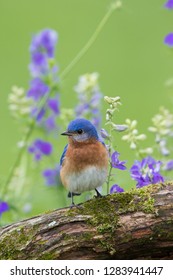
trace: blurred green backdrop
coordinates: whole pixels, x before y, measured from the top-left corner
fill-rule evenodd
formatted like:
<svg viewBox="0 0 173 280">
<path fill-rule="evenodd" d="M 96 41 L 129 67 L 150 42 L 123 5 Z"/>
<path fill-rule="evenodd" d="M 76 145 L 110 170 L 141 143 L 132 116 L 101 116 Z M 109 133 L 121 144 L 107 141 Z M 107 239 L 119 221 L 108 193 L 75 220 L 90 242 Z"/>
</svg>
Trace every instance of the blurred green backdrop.
<svg viewBox="0 0 173 280">
<path fill-rule="evenodd" d="M 132 1 L 123 1 L 123 9 L 114 12 L 94 44 L 66 78 L 61 82 L 61 105 L 65 107 L 74 107 L 76 100 L 76 96 L 73 90 L 79 75 L 89 72 L 96 71 L 100 73 L 100 81 L 101 91 L 108 96 L 120 96 L 123 104 L 117 116 L 117 123 L 122 122 L 128 117 L 139 121 L 139 133 L 145 133 L 151 118 L 157 112 L 160 104 L 172 109 L 171 96 L 165 86 L 165 81 L 173 75 L 173 59 L 170 51 L 163 43 L 164 36 L 173 30 L 173 13 L 163 8 L 165 1 L 161 0 Z M 0 113 L 0 131 L 1 135 L 0 156 L 0 177 L 2 182 L 5 178 L 15 159 L 17 152 L 16 144 L 20 139 L 20 132 L 18 127 L 10 116 L 7 105 L 7 98 L 12 85 L 22 86 L 27 90 L 30 78 L 28 70 L 29 58 L 29 45 L 33 34 L 44 28 L 52 28 L 58 32 L 59 38 L 56 57 L 61 72 L 77 54 L 91 36 L 99 22 L 109 7 L 111 0 L 54 0 L 46 1 L 0 0 L 0 32 L 1 36 L 0 47 L 0 94 L 1 98 Z M 51 194 L 49 199 L 44 188 L 35 191 L 36 205 L 40 203 L 40 208 L 35 206 L 37 212 L 54 207 L 56 207 L 56 197 Z M 126 143 L 120 141 L 121 136 L 117 135 L 117 148 L 121 154 L 121 159 L 132 160 L 132 155 Z M 59 138 L 55 147 L 58 163 L 66 139 Z M 152 141 L 153 137 L 149 136 L 148 141 Z M 105 106 L 103 106 L 103 115 L 105 112 Z"/>
</svg>

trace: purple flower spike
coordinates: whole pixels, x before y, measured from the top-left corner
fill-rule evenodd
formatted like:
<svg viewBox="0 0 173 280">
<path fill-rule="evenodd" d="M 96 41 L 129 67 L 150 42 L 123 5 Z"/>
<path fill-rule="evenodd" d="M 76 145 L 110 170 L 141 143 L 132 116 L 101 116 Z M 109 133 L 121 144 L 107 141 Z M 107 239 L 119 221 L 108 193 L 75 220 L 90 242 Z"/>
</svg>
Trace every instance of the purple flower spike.
<svg viewBox="0 0 173 280">
<path fill-rule="evenodd" d="M 39 78 L 34 78 L 31 82 L 30 88 L 27 93 L 27 96 L 32 98 L 36 101 L 37 101 L 41 98 L 47 93 L 48 93 L 49 89 L 49 87 Z"/>
<path fill-rule="evenodd" d="M 111 187 L 110 192 L 110 194 L 115 193 L 119 193 L 124 192 L 124 189 L 119 186 L 116 184 L 115 184 Z"/>
<path fill-rule="evenodd" d="M 50 29 L 42 30 L 34 36 L 33 36 L 30 48 L 31 62 L 29 66 L 32 78 L 29 89 L 27 93 L 27 97 L 32 98 L 34 102 L 32 102 L 31 107 L 31 117 L 36 120 L 38 126 L 43 129 L 47 132 L 51 132 L 56 129 L 57 129 L 56 118 L 60 113 L 60 109 L 59 96 L 56 91 L 57 91 L 57 85 L 58 81 L 57 74 L 58 68 L 56 64 L 54 56 L 55 54 L 55 50 L 58 38 L 56 31 Z M 35 153 L 35 160 L 40 160 L 42 153 L 39 152 Z M 46 97 L 45 101 L 40 108 L 40 100 Z M 49 96 L 51 91 L 51 98 Z M 31 148 L 30 146 L 29 152 Z"/>
<path fill-rule="evenodd" d="M 36 161 L 42 160 L 41 159 L 44 154 L 45 155 L 47 156 L 51 154 L 52 152 L 52 145 L 48 142 L 44 141 L 40 139 L 36 139 L 28 149 L 29 152 L 34 154 L 34 157 Z"/>
<path fill-rule="evenodd" d="M 164 43 L 170 47 L 173 47 L 173 33 L 170 33 L 167 35 L 166 36 L 164 39 Z"/>
<path fill-rule="evenodd" d="M 100 127 L 101 119 L 100 107 L 101 103 L 102 94 L 100 91 L 98 83 L 98 77 L 99 77 L 98 73 L 93 72 L 95 73 L 87 73 L 79 77 L 78 83 L 74 88 L 78 96 L 78 100 L 79 100 L 78 104 L 75 109 L 76 117 L 82 118 L 86 118 L 88 119 L 98 128 Z"/>
<path fill-rule="evenodd" d="M 145 158 L 140 162 L 141 161 L 135 161 L 135 164 L 131 167 L 130 171 L 132 179 L 133 179 L 137 182 L 136 187 L 139 188 L 147 185 L 156 183 L 160 182 L 164 182 L 164 179 L 160 173 L 160 168 L 162 164 L 160 161 L 156 161 L 151 157 L 149 156 Z"/>
<path fill-rule="evenodd" d="M 53 30 L 49 29 L 45 29 L 33 37 L 30 48 L 31 56 L 31 63 L 29 66 L 32 76 L 37 77 L 41 76 L 42 75 L 46 75 L 49 70 L 49 65 L 48 60 L 53 58 L 54 57 L 55 49 L 57 42 L 58 37 L 57 33 Z M 53 72 L 55 72 L 55 68 L 54 67 Z"/>
<path fill-rule="evenodd" d="M 9 206 L 7 202 L 1 201 L 0 202 L 0 216 L 5 212 L 9 210 Z"/>
<path fill-rule="evenodd" d="M 56 31 L 50 29 L 46 29 L 42 31 L 38 34 L 38 35 L 34 37 L 31 47 L 31 50 L 36 51 L 38 51 L 40 49 L 44 52 L 46 52 L 47 56 L 51 58 L 54 56 L 54 52 L 55 46 L 57 43 L 58 36 L 57 35 Z"/>
<path fill-rule="evenodd" d="M 116 151 L 112 154 L 111 159 L 111 163 L 113 168 L 116 168 L 121 170 L 125 170 L 127 169 L 125 165 L 123 165 L 127 162 L 125 161 L 119 161 L 119 156 L 120 154 Z"/>
<path fill-rule="evenodd" d="M 165 8 L 169 9 L 173 9 L 173 0 L 168 0 L 164 5 Z"/>
</svg>

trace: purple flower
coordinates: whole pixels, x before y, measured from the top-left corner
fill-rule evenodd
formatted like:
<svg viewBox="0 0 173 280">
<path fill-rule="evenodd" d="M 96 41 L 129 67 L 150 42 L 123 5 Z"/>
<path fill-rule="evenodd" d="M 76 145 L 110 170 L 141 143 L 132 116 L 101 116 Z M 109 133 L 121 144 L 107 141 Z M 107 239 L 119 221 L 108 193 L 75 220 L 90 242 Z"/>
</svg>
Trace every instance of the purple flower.
<svg viewBox="0 0 173 280">
<path fill-rule="evenodd" d="M 35 106 L 32 111 L 31 115 L 36 119 L 38 125 L 43 128 L 48 132 L 52 132 L 53 130 L 57 129 L 56 118 L 60 113 L 59 102 L 59 97 L 57 94 L 55 98 L 49 98 L 44 106 L 44 108 L 41 108 L 41 110 Z"/>
<path fill-rule="evenodd" d="M 104 139 L 109 139 L 110 137 L 110 136 L 106 130 L 102 128 L 100 131 L 101 137 Z"/>
<path fill-rule="evenodd" d="M 9 206 L 7 202 L 1 201 L 0 202 L 0 216 L 5 212 L 9 210 Z"/>
<path fill-rule="evenodd" d="M 37 101 L 41 98 L 46 94 L 49 92 L 49 86 L 48 86 L 39 78 L 35 78 L 31 81 L 30 88 L 27 93 L 27 96 L 32 98 L 36 101 Z"/>
<path fill-rule="evenodd" d="M 86 103 L 82 104 L 79 104 L 76 108 L 76 115 L 77 117 L 81 117 L 82 115 L 89 114 L 89 105 Z"/>
<path fill-rule="evenodd" d="M 115 193 L 119 193 L 124 192 L 124 189 L 119 186 L 116 184 L 115 184 L 111 187 L 110 192 L 110 194 Z"/>
<path fill-rule="evenodd" d="M 51 58 L 54 56 L 55 46 L 57 42 L 58 36 L 56 31 L 50 29 L 46 29 L 44 30 L 43 30 L 39 33 L 33 37 L 33 39 L 30 48 L 31 53 L 35 53 L 39 51 L 45 53 L 46 53 L 47 56 Z"/>
<path fill-rule="evenodd" d="M 48 117 L 44 122 L 44 126 L 48 132 L 50 132 L 56 129 L 57 126 L 56 125 L 55 117 L 52 115 Z"/>
<path fill-rule="evenodd" d="M 125 165 L 123 165 L 127 162 L 125 161 L 119 161 L 119 156 L 120 154 L 116 151 L 112 154 L 111 159 L 111 163 L 113 168 L 116 168 L 121 170 L 125 170 L 127 169 Z"/>
<path fill-rule="evenodd" d="M 165 8 L 169 9 L 173 9 L 173 0 L 168 0 L 164 5 Z"/>
<path fill-rule="evenodd" d="M 60 111 L 59 104 L 59 97 L 57 94 L 56 98 L 49 98 L 47 102 L 48 107 L 50 108 L 55 115 L 59 115 Z"/>
<path fill-rule="evenodd" d="M 42 75 L 46 75 L 50 69 L 49 64 L 49 59 L 51 59 L 54 57 L 55 49 L 57 42 L 58 36 L 56 32 L 56 31 L 49 29 L 45 29 L 33 37 L 30 48 L 31 56 L 31 63 L 29 66 L 32 76 L 37 77 L 41 76 Z M 57 68 L 53 67 L 52 70 L 53 72 L 57 71 Z"/>
<path fill-rule="evenodd" d="M 43 116 L 44 117 L 46 112 L 45 108 L 38 109 L 40 108 L 35 107 L 32 111 L 31 115 L 37 119 L 35 120 L 39 123 L 43 120 Z"/>
<path fill-rule="evenodd" d="M 60 165 L 56 166 L 56 168 L 52 169 L 47 169 L 43 171 L 43 176 L 45 179 L 46 185 L 49 186 L 56 186 L 60 185 L 60 166 L 58 166 Z"/>
<path fill-rule="evenodd" d="M 169 35 L 168 33 L 164 39 L 164 43 L 170 47 L 173 47 L 173 33 L 169 33 Z"/>
<path fill-rule="evenodd" d="M 165 181 L 164 180 L 164 179 L 160 173 L 159 172 L 162 164 L 160 161 L 156 161 L 151 157 L 149 156 L 145 158 L 140 162 L 141 161 L 135 161 L 135 164 L 131 167 L 130 171 L 132 179 L 135 179 L 133 180 L 137 181 L 137 188 L 139 188 L 145 186 L 149 184 L 152 184 Z"/>
<path fill-rule="evenodd" d="M 164 170 L 169 171 L 173 170 L 173 160 L 171 160 L 167 162 L 165 167 Z"/>
<path fill-rule="evenodd" d="M 101 97 L 102 99 L 102 94 L 100 92 L 96 91 L 96 93 L 95 91 L 91 98 L 90 103 L 90 104 L 92 107 L 93 108 L 98 108 L 98 107 L 100 103 Z"/>
<path fill-rule="evenodd" d="M 99 127 L 101 122 L 101 117 L 99 112 L 95 117 L 91 118 L 91 121 L 93 125 L 97 128 Z"/>
<path fill-rule="evenodd" d="M 47 73 L 48 69 L 48 64 L 47 59 L 44 54 L 45 53 L 38 52 L 36 52 L 32 54 L 31 59 L 32 63 L 29 66 L 29 68 L 34 77 L 40 76 L 40 74 L 42 74 Z"/>
<path fill-rule="evenodd" d="M 44 141 L 40 139 L 36 139 L 28 149 L 29 152 L 34 154 L 34 157 L 36 161 L 41 160 L 42 156 L 45 155 L 47 156 L 51 154 L 52 152 L 52 145 L 48 142 Z"/>
</svg>

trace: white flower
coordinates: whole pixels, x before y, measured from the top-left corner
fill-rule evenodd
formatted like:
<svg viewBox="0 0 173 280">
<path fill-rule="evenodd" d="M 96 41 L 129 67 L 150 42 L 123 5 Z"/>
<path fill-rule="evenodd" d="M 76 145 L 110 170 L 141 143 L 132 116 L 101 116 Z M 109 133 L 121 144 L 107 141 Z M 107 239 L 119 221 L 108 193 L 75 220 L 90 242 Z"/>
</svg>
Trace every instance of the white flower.
<svg viewBox="0 0 173 280">
<path fill-rule="evenodd" d="M 128 128 L 127 127 L 127 132 L 124 136 L 123 134 L 122 140 L 126 141 L 130 144 L 130 148 L 132 149 L 136 149 L 137 147 L 138 141 L 142 141 L 146 139 L 146 135 L 144 134 L 139 134 L 137 128 L 136 129 L 137 123 L 137 121 L 135 120 L 126 119 L 126 123 Z"/>
<path fill-rule="evenodd" d="M 11 90 L 11 93 L 9 94 L 8 101 L 9 106 L 8 106 L 11 113 L 14 118 L 18 119 L 22 118 L 21 119 L 26 116 L 26 117 L 30 116 L 31 110 L 31 108 L 32 100 L 27 98 L 25 94 L 25 90 L 22 88 L 16 87 L 18 86 L 13 86 Z"/>
<path fill-rule="evenodd" d="M 98 87 L 98 82 L 99 74 L 96 72 L 92 73 L 88 73 L 79 77 L 79 79 L 78 84 L 74 87 L 75 91 L 79 94 L 95 89 L 95 91 Z"/>
</svg>

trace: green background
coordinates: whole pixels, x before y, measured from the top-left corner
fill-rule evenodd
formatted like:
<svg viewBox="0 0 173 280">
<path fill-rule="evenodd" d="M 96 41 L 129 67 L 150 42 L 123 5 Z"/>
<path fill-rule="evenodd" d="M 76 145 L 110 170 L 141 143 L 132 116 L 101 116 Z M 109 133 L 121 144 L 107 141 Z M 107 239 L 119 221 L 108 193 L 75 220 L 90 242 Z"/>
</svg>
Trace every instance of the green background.
<svg viewBox="0 0 173 280">
<path fill-rule="evenodd" d="M 79 75 L 89 72 L 97 71 L 100 75 L 100 86 L 103 93 L 109 96 L 120 96 L 123 104 L 117 116 L 116 123 L 123 122 L 126 118 L 137 119 L 140 133 L 145 133 L 151 122 L 151 118 L 162 104 L 172 110 L 171 90 L 165 88 L 165 82 L 173 75 L 173 59 L 171 51 L 163 42 L 165 35 L 173 30 L 173 12 L 163 8 L 165 1 L 160 0 L 130 1 L 123 1 L 123 9 L 114 12 L 94 44 L 69 74 L 61 83 L 61 106 L 73 108 L 76 103 L 76 95 L 73 90 Z M 110 5 L 111 0 L 52 0 L 48 1 L 40 0 L 12 0 L 0 0 L 0 117 L 0 174 L 2 183 L 6 177 L 17 153 L 16 143 L 20 140 L 21 135 L 19 127 L 12 119 L 8 110 L 7 99 L 12 85 L 22 86 L 27 90 L 30 78 L 28 68 L 30 58 L 29 51 L 29 45 L 33 34 L 45 28 L 55 29 L 59 35 L 56 57 L 61 72 L 77 54 L 89 39 Z M 37 205 L 41 195 L 43 197 L 36 212 L 41 211 L 45 208 L 56 207 L 56 196 L 50 201 L 43 198 L 48 196 L 46 191 L 35 191 L 35 197 L 39 196 L 36 200 Z M 132 154 L 127 144 L 120 141 L 121 136 L 117 134 L 117 148 L 121 153 L 121 160 L 128 159 L 130 165 Z M 55 152 L 58 162 L 66 140 L 59 137 L 55 143 Z M 153 136 L 149 134 L 148 143 L 154 140 Z M 107 107 L 103 105 L 103 115 Z"/>
</svg>

